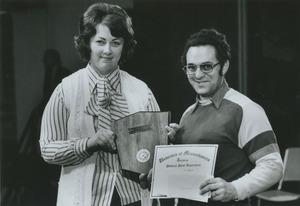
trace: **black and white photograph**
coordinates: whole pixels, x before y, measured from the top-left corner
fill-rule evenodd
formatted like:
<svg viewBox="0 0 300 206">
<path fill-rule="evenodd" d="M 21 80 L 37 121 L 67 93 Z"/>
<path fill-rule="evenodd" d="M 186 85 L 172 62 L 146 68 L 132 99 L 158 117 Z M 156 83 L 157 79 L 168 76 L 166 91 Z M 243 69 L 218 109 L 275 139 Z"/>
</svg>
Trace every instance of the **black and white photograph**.
<svg viewBox="0 0 300 206">
<path fill-rule="evenodd" d="M 300 0 L 0 0 L 0 206 L 266 206 L 298 206 L 300 202 Z M 207 147 L 215 148 L 211 154 Z"/>
</svg>

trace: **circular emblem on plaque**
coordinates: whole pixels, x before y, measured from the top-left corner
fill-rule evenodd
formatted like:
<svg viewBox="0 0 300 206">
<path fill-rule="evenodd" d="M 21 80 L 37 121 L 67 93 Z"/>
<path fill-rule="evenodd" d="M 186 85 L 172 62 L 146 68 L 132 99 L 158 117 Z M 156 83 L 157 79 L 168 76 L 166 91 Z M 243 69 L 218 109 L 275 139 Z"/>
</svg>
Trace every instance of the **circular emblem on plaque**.
<svg viewBox="0 0 300 206">
<path fill-rule="evenodd" d="M 144 163 L 142 162 L 147 162 L 150 158 L 150 152 L 146 149 L 142 149 L 138 151 L 136 157 L 138 161 Z"/>
</svg>

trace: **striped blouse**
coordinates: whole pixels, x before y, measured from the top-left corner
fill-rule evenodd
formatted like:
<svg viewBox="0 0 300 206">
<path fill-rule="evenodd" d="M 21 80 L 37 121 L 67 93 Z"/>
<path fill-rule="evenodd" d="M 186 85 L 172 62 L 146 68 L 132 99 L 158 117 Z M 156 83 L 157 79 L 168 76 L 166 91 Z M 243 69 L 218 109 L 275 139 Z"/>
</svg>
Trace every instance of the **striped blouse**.
<svg viewBox="0 0 300 206">
<path fill-rule="evenodd" d="M 86 148 L 88 137 L 83 139 L 69 140 L 67 132 L 67 123 L 69 116 L 69 112 L 64 103 L 64 94 L 60 83 L 53 93 L 44 112 L 41 129 L 41 136 L 40 140 L 42 156 L 47 163 L 62 165 L 75 165 L 80 163 L 91 155 Z M 94 116 L 94 127 L 96 132 L 101 127 L 110 129 L 110 121 L 119 119 L 129 114 L 128 106 L 125 98 L 121 91 L 120 70 L 118 68 L 105 77 L 100 75 L 88 65 L 88 79 L 91 95 L 91 99 L 86 108 L 86 113 Z M 122 176 L 120 172 L 120 167 L 117 154 L 113 154 L 101 151 L 98 151 L 97 162 L 93 179 L 92 194 L 92 205 L 109 205 L 111 195 L 114 187 L 117 189 L 123 205 L 125 205 L 140 200 L 140 189 L 138 184 Z M 105 78 L 107 79 L 113 92 L 110 104 L 110 109 L 99 108 L 98 103 L 99 103 L 97 95 L 104 89 L 106 83 Z M 150 89 L 148 89 L 148 111 L 159 111 L 159 107 Z M 113 179 L 106 178 L 104 171 L 109 171 L 115 174 Z M 101 118 L 98 118 L 101 113 Z M 102 124 L 99 123 L 100 119 Z"/>
</svg>

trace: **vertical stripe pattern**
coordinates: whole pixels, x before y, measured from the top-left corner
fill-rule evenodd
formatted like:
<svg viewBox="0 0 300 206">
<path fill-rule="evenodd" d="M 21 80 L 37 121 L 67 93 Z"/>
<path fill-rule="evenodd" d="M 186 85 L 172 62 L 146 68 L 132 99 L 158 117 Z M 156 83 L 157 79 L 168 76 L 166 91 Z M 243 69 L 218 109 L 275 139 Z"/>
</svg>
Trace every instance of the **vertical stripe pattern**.
<svg viewBox="0 0 300 206">
<path fill-rule="evenodd" d="M 90 86 L 92 92 L 91 99 L 87 107 L 87 111 L 89 114 L 92 110 L 94 118 L 98 118 L 97 130 L 102 128 L 111 130 L 111 121 L 117 120 L 130 114 L 125 97 L 121 93 L 120 74 L 118 69 L 115 70 L 107 76 L 98 75 L 95 71 L 90 68 L 90 79 L 92 83 Z M 117 175 L 116 180 L 116 187 L 123 205 L 140 200 L 140 190 L 138 185 L 130 180 L 122 177 L 120 173 L 121 166 L 120 168 L 119 158 L 117 154 L 112 154 L 107 152 L 99 151 L 97 159 L 98 157 L 96 168 L 94 175 L 94 183 L 92 189 L 92 206 L 107 205 L 110 203 L 110 199 L 114 186 L 114 176 L 105 175 L 113 172 Z"/>
</svg>

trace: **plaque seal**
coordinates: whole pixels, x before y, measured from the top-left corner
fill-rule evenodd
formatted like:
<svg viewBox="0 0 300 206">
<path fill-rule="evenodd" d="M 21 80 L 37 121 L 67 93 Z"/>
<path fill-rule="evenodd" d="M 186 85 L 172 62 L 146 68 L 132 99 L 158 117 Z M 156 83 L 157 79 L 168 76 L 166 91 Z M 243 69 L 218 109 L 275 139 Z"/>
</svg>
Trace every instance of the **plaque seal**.
<svg viewBox="0 0 300 206">
<path fill-rule="evenodd" d="M 137 160 L 142 163 L 147 162 L 150 158 L 150 152 L 146 149 L 142 149 L 138 151 L 136 155 Z"/>
</svg>

